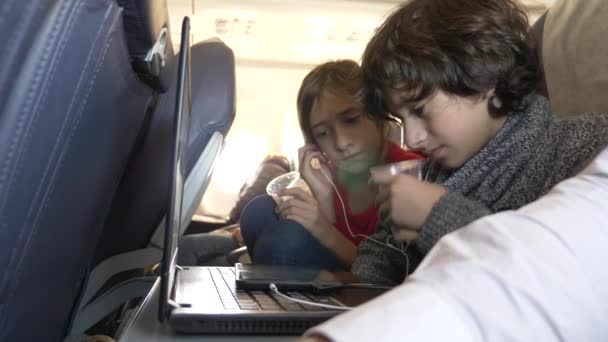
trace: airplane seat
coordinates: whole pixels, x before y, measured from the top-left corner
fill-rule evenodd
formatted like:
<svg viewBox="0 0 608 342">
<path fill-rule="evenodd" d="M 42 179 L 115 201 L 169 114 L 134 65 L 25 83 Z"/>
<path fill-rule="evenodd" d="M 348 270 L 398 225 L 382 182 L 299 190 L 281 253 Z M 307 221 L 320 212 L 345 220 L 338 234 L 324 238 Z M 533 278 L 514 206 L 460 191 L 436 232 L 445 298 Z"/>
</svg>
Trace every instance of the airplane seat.
<svg viewBox="0 0 608 342">
<path fill-rule="evenodd" d="M 103 317 L 132 299 L 145 296 L 153 283 L 154 277 L 137 275 L 133 276 L 127 271 L 140 269 L 159 262 L 162 254 L 164 226 L 164 220 L 171 189 L 170 183 L 172 136 L 177 76 L 176 65 L 172 67 L 168 92 L 161 97 L 155 113 L 151 115 L 148 129 L 137 152 L 133 154 L 113 202 L 112 207 L 96 250 L 91 275 L 78 309 L 78 316 L 71 331 L 72 335 L 84 332 Z M 210 179 L 214 164 L 222 148 L 225 136 L 230 128 L 235 116 L 235 61 L 232 49 L 215 38 L 191 46 L 191 87 L 192 107 L 186 156 L 186 178 L 184 183 L 182 227 L 186 227 L 199 204 Z M 148 0 L 156 5 L 158 0 Z"/>
<path fill-rule="evenodd" d="M 140 129 L 153 92 L 133 71 L 125 39 L 121 9 L 114 1 L 100 0 L 18 1 L 11 0 L 1 3 L 0 29 L 7 34 L 4 46 L 0 51 L 0 181 L 0 264 L 2 271 L 0 290 L 0 341 L 59 341 L 66 335 L 73 311 L 86 281 L 87 268 L 108 211 Z"/>
<path fill-rule="evenodd" d="M 151 236 L 150 227 L 155 227 L 162 218 L 162 213 L 170 187 L 168 175 L 171 171 L 171 156 L 172 132 L 177 80 L 177 60 L 173 48 L 166 0 L 118 0 L 118 4 L 123 8 L 123 17 L 128 46 L 133 68 L 141 79 L 155 88 L 155 95 L 152 100 L 153 104 L 146 113 L 144 125 L 139 133 L 137 144 L 129 157 L 129 161 L 113 200 L 91 263 L 92 268 L 104 260 L 114 255 L 145 247 Z M 156 51 L 156 57 L 152 57 Z"/>
<path fill-rule="evenodd" d="M 131 162 L 129 172 L 125 174 L 104 229 L 104 233 L 97 248 L 94 265 L 116 255 L 146 248 L 152 239 L 157 249 L 144 257 L 157 254 L 155 262 L 159 261 L 162 244 L 162 221 L 164 217 L 170 193 L 170 184 L 167 176 L 170 172 L 171 132 L 174 109 L 176 75 L 174 75 L 169 96 L 164 96 L 156 116 L 154 116 L 145 140 L 138 155 Z M 185 220 L 189 220 L 198 205 L 208 182 L 207 175 L 197 179 L 198 185 L 194 184 L 197 172 L 208 172 L 210 165 L 205 168 L 197 165 L 206 148 L 216 148 L 214 159 L 223 143 L 223 139 L 230 128 L 235 116 L 235 65 L 234 56 L 231 49 L 219 40 L 210 40 L 193 45 L 191 51 L 191 73 L 192 113 L 190 121 L 189 140 L 186 156 L 186 189 L 197 189 L 193 194 L 185 190 L 186 202 L 189 206 Z"/>
<path fill-rule="evenodd" d="M 196 222 L 192 219 L 200 203 L 209 183 L 215 162 L 221 151 L 226 136 L 234 120 L 236 112 L 235 93 L 236 80 L 235 75 L 235 58 L 233 52 L 227 45 L 217 38 L 212 38 L 193 45 L 191 49 L 192 97 L 192 115 L 190 120 L 189 139 L 188 148 L 186 152 L 186 173 L 187 177 L 184 186 L 184 199 L 182 212 L 181 235 L 193 233 L 199 225 L 206 231 L 222 227 L 227 224 L 227 220 L 218 220 L 214 223 L 206 222 Z M 163 247 L 164 224 L 160 224 L 155 231 L 148 246 Z"/>
<path fill-rule="evenodd" d="M 175 71 L 171 68 L 176 62 L 171 39 L 167 4 L 166 0 L 116 0 L 123 9 L 123 18 L 128 47 L 132 61 L 133 67 L 142 80 L 161 93 L 166 93 L 171 83 L 174 79 Z M 171 93 L 167 96 L 174 97 Z"/>
<path fill-rule="evenodd" d="M 532 25 L 532 33 L 534 38 L 536 42 L 536 49 L 539 68 L 541 74 L 540 79 L 537 90 L 539 94 L 549 98 L 545 76 L 543 61 L 543 41 L 544 25 L 546 20 L 547 12 L 546 10 Z"/>
<path fill-rule="evenodd" d="M 542 38 L 539 46 L 547 91 L 553 111 L 560 117 L 567 117 L 581 113 L 590 112 L 608 112 L 608 99 L 605 95 L 608 91 L 608 44 L 603 43 L 608 32 L 608 27 L 605 23 L 608 18 L 608 9 L 602 1 L 568 0 L 556 0 L 541 19 L 534 24 L 536 35 L 540 34 Z"/>
<path fill-rule="evenodd" d="M 192 114 L 190 123 L 189 140 L 186 169 L 188 175 L 195 166 L 200 154 L 216 132 L 224 136 L 228 133 L 235 118 L 236 111 L 235 78 L 235 58 L 232 50 L 219 39 L 213 38 L 193 45 L 191 51 L 192 92 L 193 96 L 192 103 Z"/>
<path fill-rule="evenodd" d="M 104 275 L 114 276 L 111 270 L 115 265 L 100 271 L 98 265 L 111 255 L 127 250 L 124 246 L 125 241 L 134 240 L 138 237 L 136 228 L 157 219 L 146 214 L 146 205 L 150 205 L 151 210 L 155 209 L 154 204 L 163 201 L 155 197 L 156 192 L 170 186 L 167 176 L 171 170 L 170 165 L 173 121 L 177 75 L 177 59 L 173 51 L 167 4 L 166 0 L 115 0 L 122 11 L 123 32 L 130 65 L 133 73 L 140 81 L 148 85 L 152 90 L 147 107 L 142 110 L 142 123 L 138 130 L 135 142 L 129 153 L 127 162 L 117 187 L 110 201 L 109 209 L 100 224 L 102 228 L 89 262 L 89 272 L 86 284 L 74 312 L 74 318 L 69 331 L 70 336 L 81 334 L 102 319 L 101 314 L 107 312 L 90 303 L 96 299 L 95 295 L 105 283 Z M 140 288 L 149 286 L 147 281 L 137 284 Z M 160 258 L 160 251 L 155 250 L 153 256 Z M 123 260 L 114 260 L 120 265 Z M 149 236 L 142 239 L 147 243 Z"/>
</svg>

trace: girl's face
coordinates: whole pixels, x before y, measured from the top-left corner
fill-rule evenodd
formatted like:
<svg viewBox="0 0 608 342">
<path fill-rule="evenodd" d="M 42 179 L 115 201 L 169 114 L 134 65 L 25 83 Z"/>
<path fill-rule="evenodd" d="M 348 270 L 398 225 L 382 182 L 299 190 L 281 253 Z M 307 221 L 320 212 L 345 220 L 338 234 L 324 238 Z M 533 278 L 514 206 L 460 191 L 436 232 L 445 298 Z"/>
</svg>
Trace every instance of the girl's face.
<svg viewBox="0 0 608 342">
<path fill-rule="evenodd" d="M 488 113 L 488 96 L 478 99 L 449 95 L 439 89 L 434 95 L 418 103 L 403 103 L 404 95 L 402 91 L 390 89 L 387 94 L 389 112 L 402 117 L 405 127 L 405 140 L 408 147 L 420 150 L 443 167 L 449 169 L 457 169 L 476 154 L 495 136 L 505 123 L 507 116 L 493 117 Z"/>
<path fill-rule="evenodd" d="M 309 122 L 314 140 L 324 154 L 339 170 L 351 173 L 358 173 L 369 172 L 369 168 L 380 161 L 384 144 L 384 138 L 382 128 L 379 124 L 364 115 L 364 108 L 352 96 L 337 95 L 330 91 L 324 91 L 314 103 L 311 112 Z"/>
</svg>

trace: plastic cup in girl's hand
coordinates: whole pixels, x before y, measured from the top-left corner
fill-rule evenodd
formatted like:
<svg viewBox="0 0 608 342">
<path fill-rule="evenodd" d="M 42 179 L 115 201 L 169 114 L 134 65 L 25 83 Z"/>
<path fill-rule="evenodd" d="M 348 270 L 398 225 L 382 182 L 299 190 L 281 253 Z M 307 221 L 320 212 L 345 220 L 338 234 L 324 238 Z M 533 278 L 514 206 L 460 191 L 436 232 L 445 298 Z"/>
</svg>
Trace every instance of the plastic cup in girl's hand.
<svg viewBox="0 0 608 342">
<path fill-rule="evenodd" d="M 270 181 L 267 186 L 266 189 L 267 194 L 270 195 L 278 204 L 279 199 L 284 200 L 291 198 L 293 196 L 279 196 L 278 194 L 281 190 L 286 189 L 297 187 L 301 188 L 310 194 L 312 193 L 308 185 L 304 179 L 303 179 L 298 171 L 292 171 L 279 176 Z"/>
</svg>

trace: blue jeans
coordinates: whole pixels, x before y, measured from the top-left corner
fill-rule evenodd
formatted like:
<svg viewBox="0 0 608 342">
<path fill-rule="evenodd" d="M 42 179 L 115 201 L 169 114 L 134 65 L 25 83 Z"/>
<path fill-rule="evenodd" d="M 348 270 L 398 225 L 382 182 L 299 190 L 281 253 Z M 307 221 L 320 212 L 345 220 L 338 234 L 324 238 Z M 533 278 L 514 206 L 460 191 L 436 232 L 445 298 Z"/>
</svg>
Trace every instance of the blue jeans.
<svg viewBox="0 0 608 342">
<path fill-rule="evenodd" d="M 316 267 L 327 269 L 348 269 L 329 249 L 324 246 L 300 224 L 292 220 L 278 218 L 275 212 L 275 201 L 268 195 L 261 195 L 250 201 L 244 208 L 240 218 L 241 232 L 251 258 L 254 263 L 277 265 L 290 265 Z"/>
</svg>

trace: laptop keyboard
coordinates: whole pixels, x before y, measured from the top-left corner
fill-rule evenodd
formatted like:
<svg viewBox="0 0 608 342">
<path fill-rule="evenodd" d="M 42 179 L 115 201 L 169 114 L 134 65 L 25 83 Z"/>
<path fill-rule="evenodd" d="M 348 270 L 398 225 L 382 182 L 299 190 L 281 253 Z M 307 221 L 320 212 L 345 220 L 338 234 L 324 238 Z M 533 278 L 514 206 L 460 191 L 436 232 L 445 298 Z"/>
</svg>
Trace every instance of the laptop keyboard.
<svg viewBox="0 0 608 342">
<path fill-rule="evenodd" d="M 259 310 L 282 311 L 323 311 L 328 309 L 316 306 L 296 303 L 278 295 L 270 293 L 270 291 L 247 291 L 236 289 L 235 276 L 235 272 L 233 268 L 223 268 L 208 268 L 211 274 L 211 277 L 225 309 L 232 310 Z M 333 304 L 328 297 L 298 292 L 286 292 L 289 297 L 326 304 Z"/>
</svg>

